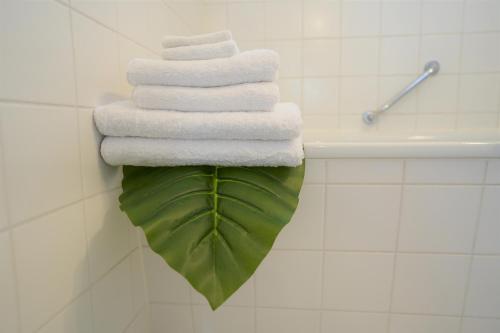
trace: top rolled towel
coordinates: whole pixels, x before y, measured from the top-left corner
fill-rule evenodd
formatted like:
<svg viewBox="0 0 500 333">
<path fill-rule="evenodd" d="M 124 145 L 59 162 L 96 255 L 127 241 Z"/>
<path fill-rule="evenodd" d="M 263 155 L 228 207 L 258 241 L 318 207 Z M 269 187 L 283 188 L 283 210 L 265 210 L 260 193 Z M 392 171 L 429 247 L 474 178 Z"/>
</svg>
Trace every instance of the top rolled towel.
<svg viewBox="0 0 500 333">
<path fill-rule="evenodd" d="M 231 40 L 232 39 L 232 35 L 230 31 L 225 30 L 211 33 L 192 36 L 165 36 L 162 41 L 162 47 L 167 48 L 185 46 L 206 44 L 215 43 Z"/>
<path fill-rule="evenodd" d="M 233 56 L 240 52 L 236 44 L 232 39 L 228 41 L 225 41 L 216 43 L 176 47 L 163 49 L 161 53 L 162 59 L 167 60 L 202 60 L 220 58 L 225 58 Z"/>
<path fill-rule="evenodd" d="M 279 65 L 279 56 L 275 51 L 262 49 L 243 52 L 229 58 L 203 60 L 181 61 L 170 61 L 151 59 L 134 59 L 129 62 L 127 75 L 128 81 L 132 86 L 145 85 L 159 85 L 193 87 L 211 87 L 260 82 L 271 82 L 275 80 Z"/>
</svg>

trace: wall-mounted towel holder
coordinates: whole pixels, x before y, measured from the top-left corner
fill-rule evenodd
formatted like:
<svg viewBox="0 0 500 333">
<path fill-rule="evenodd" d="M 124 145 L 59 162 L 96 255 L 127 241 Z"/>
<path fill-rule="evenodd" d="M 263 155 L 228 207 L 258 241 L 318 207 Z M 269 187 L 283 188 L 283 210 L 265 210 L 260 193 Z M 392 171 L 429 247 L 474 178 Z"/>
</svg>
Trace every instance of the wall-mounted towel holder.
<svg viewBox="0 0 500 333">
<path fill-rule="evenodd" d="M 367 111 L 362 114 L 362 118 L 365 124 L 370 125 L 374 124 L 378 116 L 382 113 L 388 110 L 401 99 L 408 94 L 415 88 L 428 78 L 438 73 L 440 69 L 440 65 L 438 61 L 433 60 L 425 64 L 424 68 L 424 72 L 413 81 L 401 91 L 394 97 L 386 103 L 376 110 L 372 111 Z"/>
</svg>

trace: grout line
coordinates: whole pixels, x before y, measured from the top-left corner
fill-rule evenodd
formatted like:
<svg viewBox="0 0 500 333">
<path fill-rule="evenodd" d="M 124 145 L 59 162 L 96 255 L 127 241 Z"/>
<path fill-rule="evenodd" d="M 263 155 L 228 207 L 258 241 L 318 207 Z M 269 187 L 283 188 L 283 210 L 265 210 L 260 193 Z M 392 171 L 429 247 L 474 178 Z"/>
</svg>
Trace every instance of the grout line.
<svg viewBox="0 0 500 333">
<path fill-rule="evenodd" d="M 465 0 L 462 0 L 460 5 L 461 7 L 461 14 L 460 12 L 461 17 L 460 19 L 461 23 L 459 35 L 459 51 L 458 68 L 459 72 L 457 85 L 457 89 L 456 108 L 457 106 L 455 121 L 455 129 L 458 129 L 459 124 L 458 123 L 459 119 L 460 99 L 460 92 L 462 88 L 462 84 L 463 76 L 461 70 L 463 67 L 463 55 L 464 41 L 465 19 Z"/>
<path fill-rule="evenodd" d="M 327 197 L 328 193 L 327 188 L 327 184 L 323 182 L 323 203 L 324 205 L 323 210 L 322 233 L 322 248 L 321 279 L 320 285 L 321 289 L 320 309 L 321 307 L 320 316 L 320 332 L 324 331 L 323 330 L 324 316 L 322 309 L 323 310 L 325 306 L 325 292 L 324 294 L 325 286 L 325 281 L 326 259 L 326 253 L 325 249 L 326 241 L 326 236 L 327 214 L 328 199 Z M 326 166 L 327 161 L 323 161 L 326 174 L 328 172 L 328 168 Z M 325 179 L 327 176 L 325 173 Z"/>
<path fill-rule="evenodd" d="M 123 332 L 124 333 L 128 332 L 127 331 L 135 322 L 141 315 L 144 311 L 146 311 L 149 304 L 148 302 L 147 302 L 142 305 L 142 306 L 132 318 L 131 320 L 124 329 Z M 95 332 L 95 327 L 94 330 Z M 145 331 L 144 333 L 146 333 Z"/>
</svg>

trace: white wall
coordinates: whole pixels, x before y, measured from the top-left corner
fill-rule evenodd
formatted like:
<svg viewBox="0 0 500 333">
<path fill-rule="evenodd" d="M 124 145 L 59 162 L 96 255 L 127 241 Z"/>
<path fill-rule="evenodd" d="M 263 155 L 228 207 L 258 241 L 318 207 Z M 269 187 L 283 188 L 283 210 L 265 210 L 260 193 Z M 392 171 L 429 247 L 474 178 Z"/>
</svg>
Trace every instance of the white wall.
<svg viewBox="0 0 500 333">
<path fill-rule="evenodd" d="M 410 130 L 497 128 L 500 109 L 500 1 L 493 0 L 270 0 L 265 1 L 207 0 L 205 7 L 205 26 L 207 30 L 230 28 L 243 49 L 265 47 L 276 49 L 281 54 L 282 66 L 280 83 L 284 99 L 302 104 L 307 126 L 334 129 L 362 129 L 360 113 L 376 108 L 385 102 L 420 73 L 425 62 L 434 58 L 440 60 L 442 67 L 441 73 L 395 107 L 379 124 L 379 130 Z"/>
<path fill-rule="evenodd" d="M 492 333 L 500 331 L 500 208 L 500 160 L 464 159 L 459 160 L 423 159 L 333 159 L 307 161 L 307 173 L 297 213 L 279 236 L 271 252 L 251 279 L 214 314 L 203 298 L 189 287 L 187 282 L 163 263 L 161 259 L 145 247 L 145 264 L 152 307 L 152 325 L 154 333 L 166 332 L 199 333 L 205 332 L 228 333 L 361 333 Z"/>
<path fill-rule="evenodd" d="M 146 294 L 142 254 L 137 232 L 119 210 L 117 197 L 120 192 L 121 170 L 103 165 L 98 152 L 100 138 L 93 126 L 92 109 L 96 105 L 130 93 L 125 74 L 127 61 L 136 56 L 156 57 L 162 34 L 190 33 L 198 29 L 191 25 L 197 18 L 199 5 L 195 2 L 172 3 L 167 1 L 66 1 L 38 0 L 34 1 L 0 0 L 0 332 L 11 333 L 88 333 L 146 333 L 149 329 L 149 303 Z"/>
</svg>

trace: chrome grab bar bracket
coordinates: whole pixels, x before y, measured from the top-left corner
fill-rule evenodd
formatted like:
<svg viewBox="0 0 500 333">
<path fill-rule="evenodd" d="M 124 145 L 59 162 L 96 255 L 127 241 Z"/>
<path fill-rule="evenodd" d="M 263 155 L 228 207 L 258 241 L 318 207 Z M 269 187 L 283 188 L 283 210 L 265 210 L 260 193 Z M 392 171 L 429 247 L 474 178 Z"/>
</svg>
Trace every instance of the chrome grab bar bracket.
<svg viewBox="0 0 500 333">
<path fill-rule="evenodd" d="M 424 67 L 424 72 L 389 101 L 383 105 L 379 109 L 372 111 L 367 111 L 362 114 L 362 118 L 365 124 L 369 125 L 373 125 L 376 121 L 379 115 L 384 112 L 390 109 L 395 104 L 419 85 L 428 78 L 438 73 L 440 69 L 440 65 L 438 61 L 433 60 L 426 63 Z"/>
</svg>

